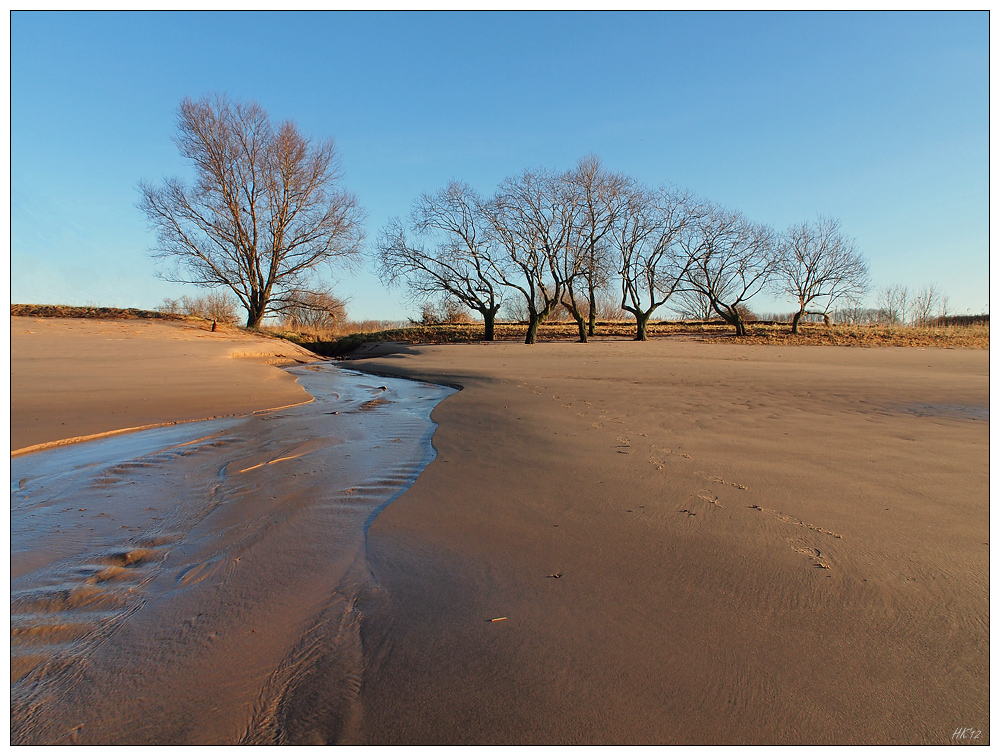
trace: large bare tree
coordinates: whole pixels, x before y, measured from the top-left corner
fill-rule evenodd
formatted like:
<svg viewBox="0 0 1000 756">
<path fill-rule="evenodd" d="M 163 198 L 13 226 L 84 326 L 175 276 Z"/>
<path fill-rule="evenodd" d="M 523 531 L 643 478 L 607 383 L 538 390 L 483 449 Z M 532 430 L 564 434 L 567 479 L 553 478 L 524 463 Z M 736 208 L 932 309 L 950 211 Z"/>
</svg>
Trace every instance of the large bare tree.
<svg viewBox="0 0 1000 756">
<path fill-rule="evenodd" d="M 625 198 L 612 232 L 613 244 L 617 254 L 618 274 L 621 286 L 621 308 L 636 317 L 636 341 L 645 341 L 648 322 L 654 311 L 667 302 L 681 286 L 685 275 L 693 262 L 682 245 L 685 232 L 697 218 L 698 206 L 686 192 L 664 187 L 653 191 L 633 181 L 622 193 Z"/>
<path fill-rule="evenodd" d="M 691 262 L 684 276 L 685 287 L 707 298 L 713 310 L 736 330 L 736 336 L 746 336 L 746 329 L 743 312 L 747 301 L 770 283 L 776 264 L 776 251 L 773 231 L 768 227 L 751 222 L 740 213 L 712 205 L 693 223 L 685 234 L 682 245 Z"/>
<path fill-rule="evenodd" d="M 481 212 L 482 201 L 468 185 L 454 181 L 436 194 L 424 194 L 415 202 L 410 218 L 410 227 L 425 244 L 408 239 L 406 230 L 398 219 L 392 220 L 382 231 L 377 245 L 376 260 L 380 279 L 388 286 L 403 280 L 408 287 L 411 299 L 425 304 L 442 296 L 451 298 L 482 315 L 485 327 L 484 340 L 493 341 L 496 315 L 503 304 L 503 289 L 495 273 L 492 245 L 496 243 L 485 231 L 485 221 Z"/>
<path fill-rule="evenodd" d="M 169 280 L 209 287 L 229 287 L 247 311 L 247 327 L 257 327 L 266 313 L 294 303 L 294 292 L 311 290 L 317 267 L 339 260 L 352 260 L 360 253 L 364 215 L 354 195 L 340 188 L 339 158 L 332 140 L 314 142 L 303 136 L 291 120 L 274 126 L 263 108 L 255 102 L 231 101 L 220 95 L 196 100 L 186 99 L 180 104 L 176 142 L 182 156 L 192 163 L 197 179 L 191 188 L 178 179 L 166 179 L 161 186 L 140 182 L 140 204 L 159 240 L 153 255 L 177 264 L 162 275 Z"/>
<path fill-rule="evenodd" d="M 528 327 L 525 339 L 526 345 L 535 343 L 539 324 L 561 303 L 566 284 L 566 272 L 561 262 L 569 252 L 566 248 L 573 243 L 575 203 L 567 198 L 564 176 L 543 170 L 526 170 L 521 174 L 504 180 L 493 198 L 483 204 L 483 211 L 490 224 L 492 237 L 497 246 L 496 271 L 500 283 L 519 292 L 524 299 L 528 317 Z"/>
<path fill-rule="evenodd" d="M 597 156 L 589 155 L 579 160 L 576 167 L 565 178 L 572 192 L 576 205 L 575 242 L 576 275 L 568 280 L 564 300 L 566 306 L 579 324 L 584 308 L 587 314 L 587 335 L 595 336 L 599 293 L 609 287 L 615 268 L 610 240 L 613 226 L 627 198 L 626 190 L 630 183 L 629 178 L 606 170 Z M 581 305 L 578 293 L 586 295 L 586 308 Z"/>
<path fill-rule="evenodd" d="M 777 284 L 783 292 L 795 298 L 799 307 L 792 320 L 792 333 L 797 333 L 800 320 L 806 314 L 823 316 L 825 322 L 829 322 L 829 313 L 833 305 L 840 300 L 857 301 L 866 293 L 869 283 L 868 266 L 864 257 L 856 248 L 855 242 L 841 232 L 838 220 L 821 217 L 815 223 L 802 223 L 791 226 L 780 239 L 777 267 Z M 808 308 L 820 306 L 819 310 Z"/>
</svg>

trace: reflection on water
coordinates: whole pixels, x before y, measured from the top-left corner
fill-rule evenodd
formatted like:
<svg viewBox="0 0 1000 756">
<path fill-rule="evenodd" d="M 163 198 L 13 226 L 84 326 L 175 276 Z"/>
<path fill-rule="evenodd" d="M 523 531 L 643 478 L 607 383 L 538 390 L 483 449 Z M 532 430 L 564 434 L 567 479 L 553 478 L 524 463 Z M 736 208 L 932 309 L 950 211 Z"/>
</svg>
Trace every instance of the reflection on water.
<svg viewBox="0 0 1000 756">
<path fill-rule="evenodd" d="M 83 742 L 330 742 L 350 718 L 362 661 L 358 634 L 357 597 L 372 588 L 364 559 L 364 534 L 374 515 L 406 489 L 433 457 L 431 410 L 454 389 L 355 373 L 324 364 L 290 368 L 316 401 L 265 415 L 159 428 L 11 459 L 11 615 L 12 743 Z"/>
</svg>

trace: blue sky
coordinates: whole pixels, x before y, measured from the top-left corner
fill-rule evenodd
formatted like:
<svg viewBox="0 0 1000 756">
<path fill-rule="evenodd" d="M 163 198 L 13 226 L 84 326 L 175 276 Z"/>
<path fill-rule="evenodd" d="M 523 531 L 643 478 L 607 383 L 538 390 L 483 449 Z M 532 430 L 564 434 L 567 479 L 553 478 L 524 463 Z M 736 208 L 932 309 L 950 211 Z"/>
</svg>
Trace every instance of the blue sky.
<svg viewBox="0 0 1000 756">
<path fill-rule="evenodd" d="M 336 138 L 346 183 L 368 211 L 368 241 L 391 216 L 406 216 L 415 197 L 459 178 L 488 195 L 504 177 L 529 167 L 568 168 L 588 152 L 650 184 L 671 182 L 779 229 L 821 214 L 838 218 L 870 260 L 874 284 L 941 285 L 955 312 L 983 312 L 989 301 L 989 34 L 987 13 L 318 13 L 12 13 L 11 20 L 11 301 L 149 307 L 196 290 L 159 280 L 147 250 L 156 242 L 136 204 L 138 180 L 191 175 L 172 142 L 180 99 L 218 92 L 260 102 L 275 120 L 294 119 L 308 136 Z M 336 291 L 349 297 L 351 317 L 397 319 L 413 313 L 398 291 L 387 292 L 369 272 L 339 273 Z M 789 303 L 762 298 L 753 302 L 757 310 L 789 310 Z"/>
</svg>

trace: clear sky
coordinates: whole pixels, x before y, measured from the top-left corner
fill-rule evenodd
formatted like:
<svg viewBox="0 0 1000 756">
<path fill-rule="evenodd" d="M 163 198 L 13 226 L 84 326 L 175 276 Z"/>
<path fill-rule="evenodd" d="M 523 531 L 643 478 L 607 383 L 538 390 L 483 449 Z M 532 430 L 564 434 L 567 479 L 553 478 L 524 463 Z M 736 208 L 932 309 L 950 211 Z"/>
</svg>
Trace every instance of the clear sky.
<svg viewBox="0 0 1000 756">
<path fill-rule="evenodd" d="M 138 180 L 191 175 L 172 142 L 180 99 L 215 93 L 259 101 L 275 120 L 294 119 L 308 136 L 336 138 L 347 185 L 368 211 L 368 240 L 393 216 L 406 216 L 415 197 L 459 178 L 488 195 L 503 178 L 529 167 L 568 168 L 588 152 L 650 184 L 671 182 L 777 228 L 822 215 L 836 217 L 868 256 L 875 285 L 939 283 L 955 312 L 982 312 L 989 302 L 989 21 L 987 13 L 117 13 L 13 12 L 11 21 L 11 301 L 154 308 L 165 298 L 198 291 L 159 280 L 147 250 L 156 242 L 136 204 Z M 386 292 L 370 272 L 340 273 L 336 292 L 349 297 L 352 318 L 398 319 L 413 313 L 398 291 Z M 771 300 L 761 298 L 754 309 L 771 310 Z"/>
</svg>

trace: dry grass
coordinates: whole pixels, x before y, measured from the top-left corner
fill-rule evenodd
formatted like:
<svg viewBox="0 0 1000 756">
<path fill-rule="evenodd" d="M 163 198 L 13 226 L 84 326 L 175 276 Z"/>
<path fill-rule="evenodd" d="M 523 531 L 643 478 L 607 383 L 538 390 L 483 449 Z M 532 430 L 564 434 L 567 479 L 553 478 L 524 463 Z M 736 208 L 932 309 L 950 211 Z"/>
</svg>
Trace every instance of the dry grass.
<svg viewBox="0 0 1000 756">
<path fill-rule="evenodd" d="M 788 326 L 750 326 L 748 335 L 743 338 L 729 337 L 734 343 L 755 344 L 818 345 L 873 347 L 933 347 L 989 349 L 989 324 L 958 326 L 929 326 L 925 327 L 874 325 L 834 325 L 828 326 L 808 324 L 800 327 L 800 334 L 792 334 Z"/>
<path fill-rule="evenodd" d="M 742 344 L 819 345 L 870 347 L 908 347 L 989 348 L 989 325 L 935 327 L 915 327 L 860 325 L 800 325 L 800 334 L 792 335 L 788 324 L 752 324 L 746 337 L 736 338 L 732 327 L 720 322 L 685 322 L 667 321 L 647 324 L 647 338 L 682 337 Z M 367 342 L 397 342 L 415 344 L 469 343 L 482 340 L 484 334 L 482 323 L 445 325 L 412 325 L 380 330 L 352 332 L 337 339 L 319 339 L 287 334 L 276 334 L 296 341 L 304 346 L 326 356 L 340 356 Z M 576 323 L 550 322 L 539 325 L 537 337 L 539 341 L 575 341 L 579 337 Z M 632 339 L 635 334 L 634 322 L 600 321 L 594 339 Z M 523 341 L 526 331 L 525 323 L 496 323 L 494 338 L 498 341 Z"/>
<path fill-rule="evenodd" d="M 292 329 L 287 325 L 263 325 L 260 330 L 266 333 L 304 344 L 335 341 L 341 338 L 357 334 L 370 334 L 407 328 L 408 323 L 404 321 L 376 320 L 366 320 L 364 321 L 346 321 L 330 328 L 320 328 L 300 327 Z"/>
<path fill-rule="evenodd" d="M 647 334 L 650 339 L 671 336 L 681 336 L 742 344 L 769 345 L 821 345 L 867 347 L 896 347 L 989 348 L 989 324 L 915 327 L 911 326 L 800 324 L 800 334 L 792 335 L 787 324 L 749 324 L 747 337 L 736 338 L 731 327 L 719 321 L 665 321 L 648 323 Z M 389 341 L 418 344 L 468 343 L 482 340 L 484 333 L 482 323 L 430 325 L 415 325 L 399 321 L 370 321 L 346 322 L 334 329 L 318 331 L 302 330 L 294 332 L 265 326 L 260 332 L 295 342 L 320 354 L 335 356 L 345 354 L 363 343 Z M 78 318 L 202 320 L 194 317 L 133 309 L 11 304 L 11 316 Z M 574 341 L 579 337 L 575 322 L 556 321 L 539 324 L 538 341 Z M 632 339 L 635 334 L 635 321 L 598 321 L 596 339 Z M 526 331 L 525 323 L 496 323 L 495 338 L 499 341 L 523 341 Z"/>
<path fill-rule="evenodd" d="M 125 308 L 118 308 L 83 306 L 11 304 L 11 316 L 63 318 L 106 319 L 151 319 L 174 320 L 204 320 L 183 314 Z"/>
</svg>

